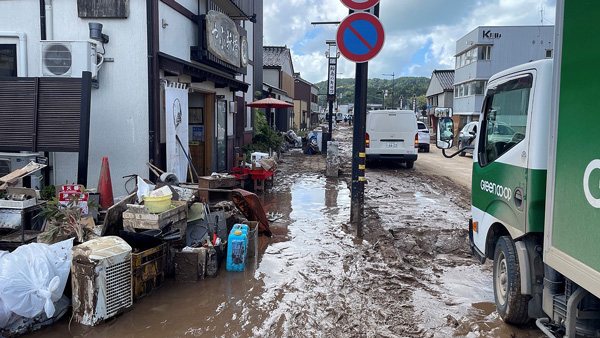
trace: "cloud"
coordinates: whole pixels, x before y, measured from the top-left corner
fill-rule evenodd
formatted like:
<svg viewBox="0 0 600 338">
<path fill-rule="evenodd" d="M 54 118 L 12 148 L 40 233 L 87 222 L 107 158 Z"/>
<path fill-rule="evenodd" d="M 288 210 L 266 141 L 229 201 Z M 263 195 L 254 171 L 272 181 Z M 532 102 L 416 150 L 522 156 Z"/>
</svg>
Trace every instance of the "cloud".
<svg viewBox="0 0 600 338">
<path fill-rule="evenodd" d="M 545 24 L 554 23 L 555 0 L 509 0 L 479 1 L 459 0 L 451 1 L 429 0 L 412 1 L 382 0 L 380 18 L 384 26 L 386 37 L 384 48 L 376 58 L 369 62 L 369 78 L 388 78 L 384 74 L 393 73 L 397 76 L 424 76 L 429 77 L 434 69 L 452 69 L 457 40 L 478 26 L 489 25 L 540 25 L 540 9 L 544 7 Z M 326 80 L 327 75 L 325 53 L 327 47 L 324 41 L 335 39 L 337 25 L 312 25 L 311 22 L 340 21 L 348 15 L 348 9 L 338 0 L 264 0 L 264 45 L 285 45 L 291 48 L 295 71 L 301 73 L 302 77 L 311 82 Z M 353 77 L 355 65 L 342 57 L 339 61 L 338 70 L 344 78 Z"/>
</svg>

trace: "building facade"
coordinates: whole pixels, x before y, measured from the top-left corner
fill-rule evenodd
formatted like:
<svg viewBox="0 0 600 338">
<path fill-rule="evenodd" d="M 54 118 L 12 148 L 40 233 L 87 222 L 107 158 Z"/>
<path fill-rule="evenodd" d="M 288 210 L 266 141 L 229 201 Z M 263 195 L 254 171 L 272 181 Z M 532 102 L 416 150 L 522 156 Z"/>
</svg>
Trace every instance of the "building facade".
<svg viewBox="0 0 600 338">
<path fill-rule="evenodd" d="M 430 127 L 435 126 L 437 122 L 437 118 L 434 113 L 435 109 L 439 107 L 449 108 L 453 108 L 453 96 L 454 70 L 434 70 L 431 76 L 429 85 L 426 93 L 426 97 L 428 108 L 427 114 L 428 118 L 427 122 Z M 437 128 L 433 128 L 434 132 Z"/>
<path fill-rule="evenodd" d="M 294 126 L 300 130 L 312 129 L 316 125 L 313 116 L 315 116 L 318 120 L 318 87 L 302 78 L 299 73 L 295 73 L 294 76 L 295 93 L 294 102 Z"/>
<path fill-rule="evenodd" d="M 232 167 L 235 154 L 243 145 L 251 142 L 253 131 L 253 111 L 244 105 L 254 100 L 254 91 L 262 89 L 262 0 L 158 0 L 138 1 L 118 0 L 101 2 L 94 0 L 8 0 L 0 2 L 0 50 L 16 50 L 17 75 L 25 77 L 52 76 L 80 77 L 81 73 L 47 74 L 46 56 L 56 55 L 55 50 L 46 50 L 44 43 L 60 50 L 69 50 L 68 56 L 73 65 L 90 57 L 89 52 L 77 53 L 69 48 L 80 42 L 92 42 L 97 54 L 98 66 L 91 64 L 97 69 L 96 88 L 92 89 L 88 170 L 89 186 L 93 187 L 99 174 L 103 155 L 109 157 L 114 193 L 121 196 L 136 185 L 127 186 L 123 176 L 135 174 L 148 178 L 150 174 L 145 162 L 151 162 L 163 169 L 169 169 L 170 151 L 178 147 L 175 135 L 179 135 L 199 174 L 204 175 L 216 171 L 226 171 Z M 50 153 L 50 162 L 52 169 L 50 184 L 76 181 L 77 155 L 68 153 Z M 93 39 L 90 23 L 102 23 L 100 38 Z M 171 126 L 173 117 L 176 121 L 173 132 Z"/>
<path fill-rule="evenodd" d="M 294 69 L 290 49 L 284 46 L 263 46 L 263 87 L 266 92 L 265 95 L 269 95 L 274 98 L 293 104 L 295 95 Z M 279 131 L 287 131 L 293 127 L 295 118 L 294 113 L 294 108 L 277 108 L 272 113 L 274 118 L 270 119 L 273 128 Z"/>
<path fill-rule="evenodd" d="M 456 43 L 454 86 L 454 101 L 453 105 L 455 125 L 460 128 L 470 121 L 478 119 L 482 107 L 486 82 L 493 74 L 519 64 L 535 60 L 552 57 L 554 46 L 554 26 L 480 26 L 461 38 Z"/>
</svg>

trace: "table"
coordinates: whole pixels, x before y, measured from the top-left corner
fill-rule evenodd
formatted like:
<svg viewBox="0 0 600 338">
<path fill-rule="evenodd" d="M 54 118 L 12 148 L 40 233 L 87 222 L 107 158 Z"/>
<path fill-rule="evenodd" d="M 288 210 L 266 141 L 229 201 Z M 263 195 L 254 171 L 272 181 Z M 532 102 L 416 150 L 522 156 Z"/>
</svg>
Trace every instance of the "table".
<svg viewBox="0 0 600 338">
<path fill-rule="evenodd" d="M 203 176 L 198 178 L 198 188 L 211 189 L 231 189 L 235 188 L 236 184 L 236 176 L 229 175 L 227 176 L 219 177 L 207 176 Z M 214 192 L 198 190 L 198 194 L 199 200 L 204 202 L 209 203 L 221 200 L 231 200 L 231 193 L 223 192 Z"/>
<path fill-rule="evenodd" d="M 250 177 L 254 182 L 254 191 L 256 192 L 260 191 L 264 192 L 265 188 L 265 184 L 270 181 L 272 184 L 274 181 L 274 175 L 277 171 L 269 171 L 262 169 L 257 169 L 253 170 L 249 170 L 248 173 Z"/>
</svg>

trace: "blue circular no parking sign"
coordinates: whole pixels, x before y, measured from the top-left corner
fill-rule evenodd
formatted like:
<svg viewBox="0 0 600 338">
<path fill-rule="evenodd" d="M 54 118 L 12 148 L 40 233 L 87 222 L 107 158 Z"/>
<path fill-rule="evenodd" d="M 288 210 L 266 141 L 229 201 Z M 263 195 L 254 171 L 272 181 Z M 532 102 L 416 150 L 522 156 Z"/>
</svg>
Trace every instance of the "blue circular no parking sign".
<svg viewBox="0 0 600 338">
<path fill-rule="evenodd" d="M 374 15 L 364 12 L 357 12 L 346 17 L 342 22 L 337 30 L 336 39 L 339 51 L 346 58 L 351 61 L 358 63 L 366 62 L 375 57 L 381 50 L 383 46 L 385 38 L 383 27 L 379 19 Z"/>
</svg>

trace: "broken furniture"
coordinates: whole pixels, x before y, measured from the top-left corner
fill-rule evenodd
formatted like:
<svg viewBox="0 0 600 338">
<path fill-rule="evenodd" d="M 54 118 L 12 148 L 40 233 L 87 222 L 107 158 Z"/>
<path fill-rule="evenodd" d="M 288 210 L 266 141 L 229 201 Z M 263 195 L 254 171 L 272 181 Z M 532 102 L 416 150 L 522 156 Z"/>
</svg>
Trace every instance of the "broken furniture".
<svg viewBox="0 0 600 338">
<path fill-rule="evenodd" d="M 235 176 L 231 175 L 226 176 L 203 176 L 198 178 L 198 188 L 201 188 L 198 192 L 199 201 L 207 203 L 213 203 L 218 202 L 224 200 L 231 200 L 231 192 L 225 192 L 207 191 L 202 189 L 224 189 L 232 190 L 236 185 L 236 180 Z"/>
</svg>

